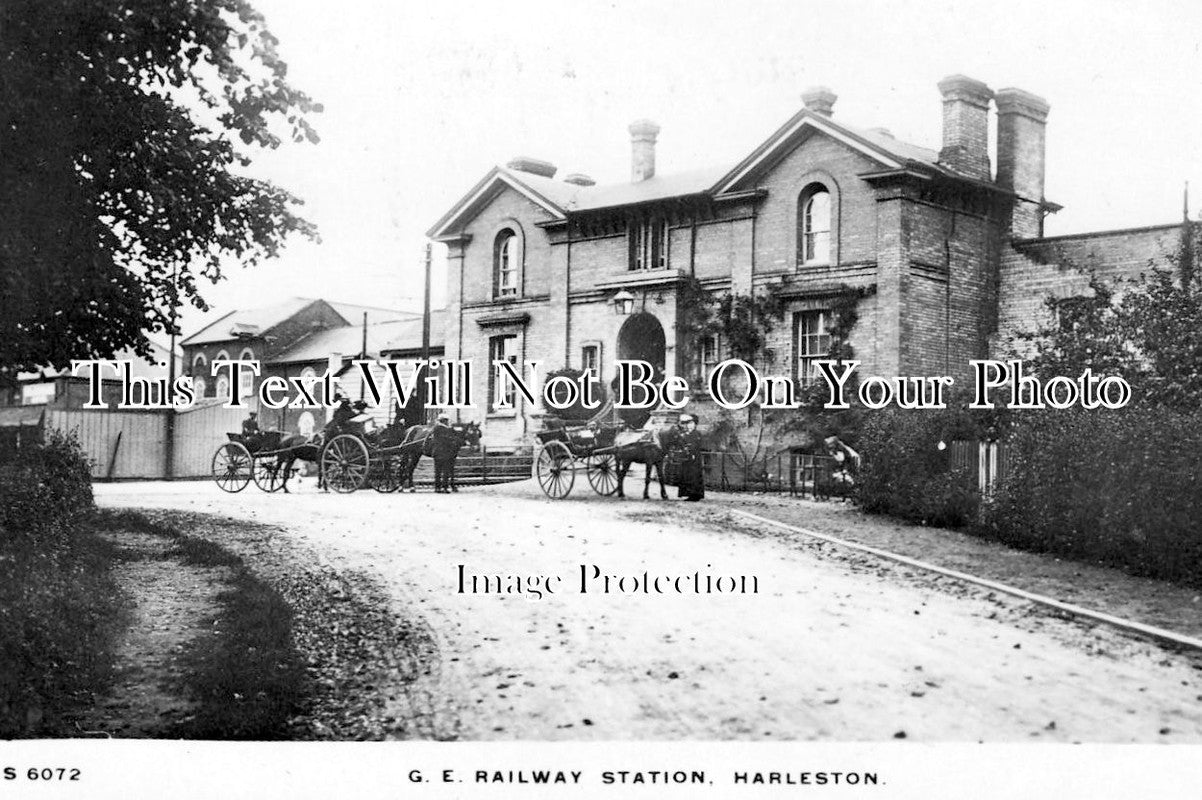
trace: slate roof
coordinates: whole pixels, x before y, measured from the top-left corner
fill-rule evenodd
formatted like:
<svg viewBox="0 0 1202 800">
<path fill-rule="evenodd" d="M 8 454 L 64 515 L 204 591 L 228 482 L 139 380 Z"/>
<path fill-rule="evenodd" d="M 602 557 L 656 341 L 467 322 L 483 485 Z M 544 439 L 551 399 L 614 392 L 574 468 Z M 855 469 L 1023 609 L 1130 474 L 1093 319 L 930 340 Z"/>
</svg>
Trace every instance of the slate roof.
<svg viewBox="0 0 1202 800">
<path fill-rule="evenodd" d="M 381 352 L 388 353 L 411 351 L 419 351 L 421 347 L 422 331 L 422 320 L 420 316 L 416 319 L 399 322 L 389 327 L 389 338 L 381 345 Z M 431 347 L 445 347 L 445 331 L 449 313 L 445 308 L 431 311 L 430 336 Z"/>
<path fill-rule="evenodd" d="M 807 130 L 815 130 L 837 138 L 889 169 L 918 167 L 925 173 L 981 184 L 982 182 L 961 175 L 938 163 L 938 151 L 899 140 L 879 129 L 861 129 L 803 108 L 737 164 L 666 175 L 656 175 L 645 181 L 583 186 L 506 167 L 495 167 L 433 226 L 427 235 L 436 239 L 450 237 L 457 221 L 468 218 L 507 184 L 541 206 L 555 219 L 566 219 L 570 214 L 624 206 L 672 198 L 706 194 L 717 197 L 732 190 L 745 177 L 752 174 L 783 148 L 790 146 L 793 138 Z"/>
<path fill-rule="evenodd" d="M 312 298 L 294 297 L 279 303 L 265 307 L 231 311 L 180 342 L 187 346 L 227 341 L 244 336 L 259 336 L 320 300 Z M 361 326 L 364 312 L 368 314 L 369 326 L 373 323 L 421 318 L 419 313 L 325 300 L 348 324 Z"/>
<path fill-rule="evenodd" d="M 325 361 L 333 354 L 339 354 L 345 357 L 357 357 L 363 346 L 363 326 L 359 324 L 329 329 L 312 333 L 272 359 L 272 363 L 293 363 Z M 421 350 L 422 317 L 405 311 L 405 317 L 375 324 L 369 322 L 367 329 L 367 357 L 374 358 L 388 352 Z M 431 312 L 430 344 L 433 349 L 444 347 L 446 315 L 445 309 Z"/>
<path fill-rule="evenodd" d="M 241 335 L 258 336 L 293 316 L 318 300 L 295 297 L 270 306 L 252 309 L 242 309 L 229 312 L 190 336 L 181 341 L 181 345 L 195 345 L 227 341 L 237 338 Z"/>
</svg>

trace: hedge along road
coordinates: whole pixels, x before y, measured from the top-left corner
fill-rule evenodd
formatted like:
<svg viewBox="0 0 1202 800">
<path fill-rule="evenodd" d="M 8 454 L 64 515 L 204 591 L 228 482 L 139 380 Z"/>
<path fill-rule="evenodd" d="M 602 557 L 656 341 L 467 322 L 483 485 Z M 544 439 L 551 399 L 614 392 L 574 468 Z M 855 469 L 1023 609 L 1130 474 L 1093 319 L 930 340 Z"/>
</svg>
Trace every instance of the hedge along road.
<svg viewBox="0 0 1202 800">
<path fill-rule="evenodd" d="M 290 496 L 249 490 L 231 496 L 206 483 L 107 484 L 95 487 L 100 506 L 165 508 L 230 516 L 284 527 L 298 544 L 336 568 L 373 574 L 392 598 L 396 614 L 422 617 L 433 630 L 441 653 L 431 689 L 455 711 L 461 739 L 774 739 L 967 741 L 1202 742 L 1202 659 L 1113 631 L 1059 618 L 1018 599 L 820 543 L 798 541 L 727 513 L 716 500 L 686 507 L 660 501 L 602 499 L 581 491 L 562 501 L 547 501 L 530 482 L 464 490 L 458 494 L 326 495 L 307 483 Z M 495 576 L 530 589 L 530 576 L 560 577 L 545 596 L 471 592 L 471 574 Z M 759 593 L 705 593 L 705 575 L 754 578 Z M 683 576 L 680 594 L 664 580 L 665 594 L 643 593 L 644 576 Z M 600 580 L 590 580 L 581 594 L 580 567 L 614 577 L 607 595 Z M 464 565 L 467 592 L 459 593 L 459 565 Z M 692 576 L 699 571 L 703 594 L 693 592 Z"/>
</svg>

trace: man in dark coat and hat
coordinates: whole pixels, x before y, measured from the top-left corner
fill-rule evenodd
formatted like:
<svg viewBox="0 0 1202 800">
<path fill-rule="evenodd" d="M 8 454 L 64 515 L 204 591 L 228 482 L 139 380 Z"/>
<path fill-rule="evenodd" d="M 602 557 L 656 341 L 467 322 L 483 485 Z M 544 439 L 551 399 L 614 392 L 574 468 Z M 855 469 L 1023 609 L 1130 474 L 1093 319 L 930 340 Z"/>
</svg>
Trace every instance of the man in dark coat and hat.
<svg viewBox="0 0 1202 800">
<path fill-rule="evenodd" d="M 262 440 L 262 436 L 257 417 L 257 412 L 250 411 L 246 420 L 242 421 L 242 439 L 243 443 L 250 452 L 254 453 L 260 445 Z"/>
<path fill-rule="evenodd" d="M 458 492 L 454 482 L 453 469 L 462 441 L 450 425 L 448 415 L 440 415 L 430 434 L 430 454 L 434 460 L 435 472 L 435 493 Z"/>
</svg>

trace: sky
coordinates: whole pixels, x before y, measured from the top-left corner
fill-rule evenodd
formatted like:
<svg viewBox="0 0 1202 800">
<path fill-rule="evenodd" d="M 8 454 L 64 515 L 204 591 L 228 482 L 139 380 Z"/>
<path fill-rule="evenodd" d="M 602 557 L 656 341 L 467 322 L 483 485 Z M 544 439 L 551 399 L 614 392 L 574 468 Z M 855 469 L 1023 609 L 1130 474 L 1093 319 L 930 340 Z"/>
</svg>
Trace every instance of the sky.
<svg viewBox="0 0 1202 800">
<path fill-rule="evenodd" d="M 897 138 L 938 150 L 941 136 L 940 78 L 963 73 L 994 88 L 1019 87 L 1048 99 L 1046 197 L 1065 207 L 1045 225 L 1048 235 L 1179 222 L 1184 181 L 1193 187 L 1192 217 L 1202 205 L 1202 1 L 1148 0 L 1138 4 L 1116 0 L 879 2 L 788 0 L 753 2 L 614 0 L 607 2 L 444 2 L 253 0 L 279 41 L 290 82 L 325 106 L 313 119 L 321 144 L 288 144 L 259 156 L 252 170 L 306 200 L 302 213 L 320 228 L 321 244 L 292 239 L 277 260 L 249 269 L 234 267 L 220 285 L 203 287 L 215 315 L 186 311 L 181 323 L 186 336 L 228 310 L 266 305 L 297 295 L 420 311 L 425 232 L 491 168 L 520 154 L 550 160 L 561 176 L 582 171 L 602 183 L 629 181 L 629 122 L 645 117 L 658 121 L 657 174 L 736 163 L 801 107 L 801 91 L 825 84 L 838 95 L 834 118 L 862 127 L 887 126 Z M 441 246 L 435 246 L 434 306 L 445 303 L 445 271 Z"/>
</svg>

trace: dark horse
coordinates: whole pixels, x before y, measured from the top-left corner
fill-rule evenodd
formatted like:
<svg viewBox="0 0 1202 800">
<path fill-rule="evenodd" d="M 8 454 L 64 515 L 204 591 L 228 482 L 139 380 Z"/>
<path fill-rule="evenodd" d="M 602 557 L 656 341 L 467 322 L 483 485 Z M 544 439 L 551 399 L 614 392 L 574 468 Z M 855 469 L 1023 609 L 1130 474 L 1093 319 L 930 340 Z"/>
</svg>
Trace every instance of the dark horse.
<svg viewBox="0 0 1202 800">
<path fill-rule="evenodd" d="M 625 497 L 623 483 L 632 463 L 640 463 L 646 466 L 643 499 L 649 499 L 649 488 L 652 478 L 653 470 L 659 483 L 661 499 L 668 499 L 663 479 L 663 464 L 666 452 L 672 447 L 676 432 L 674 426 L 668 428 L 619 432 L 612 452 L 616 458 L 617 494 L 621 499 Z"/>
<path fill-rule="evenodd" d="M 401 445 L 401 474 L 403 487 L 414 492 L 413 474 L 422 456 L 429 455 L 436 461 L 436 480 L 441 477 L 444 469 L 450 473 L 445 478 L 450 482 L 446 488 L 450 491 L 458 491 L 455 476 L 454 464 L 459 451 L 464 447 L 476 449 L 482 436 L 478 422 L 451 425 L 445 439 L 435 433 L 436 425 L 416 425 L 406 430 Z M 442 491 L 444 487 L 436 485 L 436 491 Z"/>
</svg>

